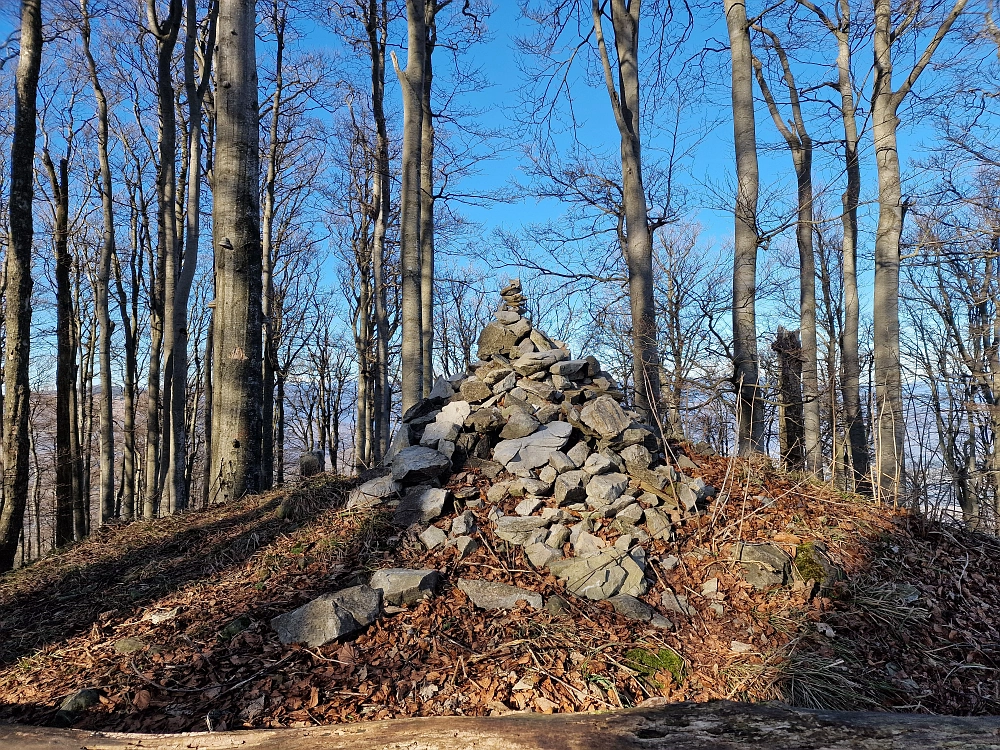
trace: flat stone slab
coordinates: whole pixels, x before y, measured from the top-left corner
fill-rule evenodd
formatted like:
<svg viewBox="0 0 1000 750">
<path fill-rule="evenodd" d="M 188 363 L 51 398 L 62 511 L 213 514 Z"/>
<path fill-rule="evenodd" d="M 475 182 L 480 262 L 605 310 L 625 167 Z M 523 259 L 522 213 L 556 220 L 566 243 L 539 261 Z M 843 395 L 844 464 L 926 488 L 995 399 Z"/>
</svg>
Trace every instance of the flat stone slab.
<svg viewBox="0 0 1000 750">
<path fill-rule="evenodd" d="M 608 439 L 616 437 L 629 427 L 633 421 L 625 413 L 616 400 L 609 396 L 601 396 L 587 403 L 580 412 L 580 416 L 583 423 L 600 434 L 602 438 Z"/>
<path fill-rule="evenodd" d="M 381 504 L 385 499 L 393 497 L 403 490 L 402 483 L 393 478 L 391 474 L 387 474 L 386 476 L 375 478 L 353 489 L 346 504 L 346 509 L 374 507 Z"/>
<path fill-rule="evenodd" d="M 541 429 L 525 437 L 502 441 L 498 443 L 493 453 L 494 460 L 502 464 L 507 464 L 516 460 L 529 464 L 528 468 L 536 468 L 545 465 L 553 452 L 561 450 L 566 444 L 572 432 L 572 427 L 568 422 L 557 421 L 550 423 Z"/>
<path fill-rule="evenodd" d="M 382 591 L 382 598 L 384 603 L 394 605 L 408 605 L 432 596 L 440 581 L 440 575 L 438 571 L 433 569 L 419 570 L 396 568 L 378 570 L 373 575 L 370 582 L 371 588 Z"/>
<path fill-rule="evenodd" d="M 532 608 L 541 609 L 543 605 L 543 600 L 540 594 L 506 584 L 490 581 L 463 579 L 458 579 L 458 588 L 464 592 L 477 607 L 488 610 L 501 609 L 513 609 L 518 601 L 525 600 Z"/>
<path fill-rule="evenodd" d="M 451 460 L 446 456 L 438 451 L 428 447 L 420 446 L 412 446 L 401 449 L 394 457 L 392 463 L 392 477 L 398 481 L 410 483 L 424 479 L 433 479 L 451 470 Z"/>
<path fill-rule="evenodd" d="M 362 585 L 321 596 L 291 612 L 273 618 L 270 623 L 283 644 L 302 643 L 315 648 L 357 631 L 373 622 L 381 614 L 382 604 L 381 591 Z"/>
</svg>

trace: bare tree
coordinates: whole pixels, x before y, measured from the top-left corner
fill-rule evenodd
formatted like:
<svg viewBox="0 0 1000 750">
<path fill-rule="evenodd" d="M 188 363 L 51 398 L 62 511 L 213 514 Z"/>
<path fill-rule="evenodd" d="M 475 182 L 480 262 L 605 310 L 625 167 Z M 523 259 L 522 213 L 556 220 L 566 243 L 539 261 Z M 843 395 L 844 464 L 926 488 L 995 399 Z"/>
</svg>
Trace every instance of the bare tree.
<svg viewBox="0 0 1000 750">
<path fill-rule="evenodd" d="M 737 390 L 737 414 L 740 456 L 762 451 L 763 425 L 756 333 L 756 279 L 758 246 L 757 211 L 759 179 L 752 84 L 753 76 L 752 53 L 745 5 L 735 0 L 724 0 L 732 63 L 732 102 L 737 174 L 737 192 L 735 200 L 735 234 L 733 288 L 733 339 L 734 383 Z"/>
<path fill-rule="evenodd" d="M 248 0 L 220 0 L 218 28 L 218 86 L 215 97 L 217 126 L 213 181 L 214 194 L 213 239 L 216 256 L 216 305 L 213 318 L 214 343 L 213 354 L 212 443 L 207 464 L 211 477 L 210 500 L 215 503 L 258 491 L 260 479 L 262 410 L 262 350 L 261 331 L 262 265 L 259 190 L 259 134 L 254 4 Z"/>
<path fill-rule="evenodd" d="M 877 424 L 875 490 L 878 497 L 889 502 L 900 502 L 904 469 L 904 448 L 905 436 L 900 355 L 899 298 L 900 241 L 903 226 L 904 209 L 897 138 L 899 108 L 965 7 L 967 0 L 957 0 L 939 24 L 933 36 L 899 88 L 893 89 L 893 44 L 916 22 L 920 21 L 920 5 L 910 7 L 901 21 L 896 24 L 891 0 L 874 0 L 875 19 L 874 42 L 875 71 L 872 96 L 872 122 L 878 178 L 878 197 L 879 213 L 875 244 L 874 328 L 874 356 Z"/>
</svg>

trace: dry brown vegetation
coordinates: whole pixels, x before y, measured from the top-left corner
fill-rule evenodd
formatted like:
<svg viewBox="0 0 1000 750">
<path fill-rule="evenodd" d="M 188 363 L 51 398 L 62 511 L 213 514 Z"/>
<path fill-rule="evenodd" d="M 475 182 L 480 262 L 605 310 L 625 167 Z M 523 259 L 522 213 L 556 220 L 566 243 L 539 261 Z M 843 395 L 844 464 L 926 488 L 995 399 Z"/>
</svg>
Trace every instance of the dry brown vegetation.
<svg viewBox="0 0 1000 750">
<path fill-rule="evenodd" d="M 1000 603 L 997 540 L 834 492 L 827 486 L 735 459 L 699 458 L 701 477 L 722 490 L 706 514 L 678 528 L 676 542 L 654 542 L 652 559 L 676 554 L 682 562 L 669 572 L 653 562 L 657 582 L 644 598 L 656 607 L 665 588 L 686 594 L 698 613 L 688 618 L 669 612 L 677 627 L 670 633 L 629 621 L 604 604 L 569 598 L 569 610 L 560 614 L 521 608 L 502 613 L 477 610 L 453 584 L 457 576 L 501 580 L 552 595 L 562 594 L 559 582 L 532 570 L 519 549 L 507 546 L 480 523 L 481 550 L 459 562 L 453 551 L 430 552 L 390 527 L 382 515 L 340 510 L 351 481 L 327 475 L 269 494 L 157 521 L 103 529 L 92 538 L 0 580 L 0 721 L 58 724 L 60 700 L 83 687 L 101 690 L 101 704 L 75 717 L 77 727 L 137 731 L 166 731 L 289 726 L 412 716 L 601 710 L 639 704 L 646 700 L 779 699 L 814 707 L 897 709 L 956 714 L 997 713 L 997 630 L 989 615 Z M 439 568 L 446 580 L 435 598 L 383 618 L 355 639 L 317 649 L 280 645 L 267 621 L 321 593 L 366 579 L 371 570 L 390 566 Z M 847 576 L 832 588 L 818 593 L 809 583 L 758 592 L 740 577 L 729 550 L 738 540 L 775 542 L 792 553 L 808 542 L 821 542 Z M 718 577 L 723 615 L 717 615 L 700 593 L 704 580 Z M 486 480 L 466 471 L 452 476 L 450 487 L 477 484 L 485 497 Z M 177 611 L 157 624 L 150 618 Z"/>
</svg>

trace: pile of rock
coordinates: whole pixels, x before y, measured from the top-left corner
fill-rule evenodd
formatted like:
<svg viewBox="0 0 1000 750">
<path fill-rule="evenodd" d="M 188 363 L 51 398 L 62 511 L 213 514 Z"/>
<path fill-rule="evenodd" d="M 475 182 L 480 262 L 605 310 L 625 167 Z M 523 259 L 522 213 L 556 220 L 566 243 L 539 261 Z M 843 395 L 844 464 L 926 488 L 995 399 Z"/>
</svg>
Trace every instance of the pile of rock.
<svg viewBox="0 0 1000 750">
<path fill-rule="evenodd" d="M 448 498 L 438 481 L 457 467 L 475 468 L 495 481 L 487 496 L 489 520 L 497 537 L 522 547 L 530 563 L 563 579 L 569 592 L 596 600 L 645 594 L 648 540 L 672 538 L 674 524 L 699 511 L 715 491 L 699 479 L 690 479 L 669 464 L 655 429 L 621 406 L 625 396 L 594 356 L 573 359 L 567 346 L 536 329 L 525 315 L 525 298 L 517 279 L 501 290 L 502 303 L 479 339 L 478 361 L 457 377 L 438 379 L 430 395 L 407 410 L 393 442 L 391 474 L 365 483 L 355 491 L 348 506 L 374 505 L 401 494 L 395 517 L 399 526 L 426 525 L 444 512 Z M 468 550 L 475 522 L 459 515 L 450 534 L 433 525 L 419 534 L 429 549 L 453 544 Z M 519 500 L 513 515 L 505 515 L 498 506 L 511 496 Z M 477 507 L 478 498 L 471 498 L 466 507 Z"/>
</svg>

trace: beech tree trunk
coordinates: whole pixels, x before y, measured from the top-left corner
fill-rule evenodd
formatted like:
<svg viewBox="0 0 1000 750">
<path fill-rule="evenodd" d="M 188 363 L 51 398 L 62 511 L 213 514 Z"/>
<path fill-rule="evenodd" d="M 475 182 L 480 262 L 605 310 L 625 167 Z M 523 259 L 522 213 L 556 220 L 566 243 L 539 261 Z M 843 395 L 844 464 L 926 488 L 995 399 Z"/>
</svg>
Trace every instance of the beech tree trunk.
<svg viewBox="0 0 1000 750">
<path fill-rule="evenodd" d="M 157 252 L 155 271 L 151 276 L 150 324 L 151 338 L 147 393 L 146 455 L 144 477 L 144 517 L 150 519 L 160 513 L 161 494 L 164 488 L 165 462 L 169 462 L 169 442 L 162 439 L 170 431 L 170 379 L 172 374 L 174 333 L 173 304 L 176 276 L 177 232 L 175 208 L 176 184 L 175 164 L 176 154 L 176 123 L 172 74 L 172 57 L 179 31 L 182 12 L 181 0 L 170 0 L 167 17 L 161 22 L 158 18 L 155 0 L 147 0 L 147 15 L 149 28 L 157 40 L 157 100 L 160 123 L 157 178 Z M 168 386 L 160 388 L 163 381 Z"/>
<path fill-rule="evenodd" d="M 788 470 L 802 470 L 805 465 L 804 434 L 803 371 L 804 353 L 801 346 L 798 332 L 779 328 L 772 348 L 778 354 L 779 374 L 779 433 L 780 453 L 783 466 Z"/>
<path fill-rule="evenodd" d="M 100 480 L 99 499 L 101 524 L 109 523 L 116 516 L 114 464 L 114 397 L 111 368 L 111 336 L 113 329 L 109 307 L 109 291 L 112 261 L 115 251 L 112 177 L 108 153 L 109 124 L 107 99 L 100 83 L 96 64 L 91 51 L 91 26 L 87 0 L 80 0 L 82 22 L 81 35 L 83 49 L 97 106 L 98 126 L 98 152 L 103 226 L 102 243 L 98 262 L 95 307 L 100 330 L 99 346 L 100 398 Z"/>
<path fill-rule="evenodd" d="M 901 381 L 899 307 L 900 240 L 903 227 L 904 206 L 902 201 L 900 165 L 897 145 L 898 109 L 958 16 L 962 13 L 967 0 L 957 0 L 899 90 L 893 91 L 893 44 L 895 40 L 892 0 L 874 0 L 875 19 L 874 40 L 874 75 L 872 105 L 872 121 L 878 179 L 878 202 L 879 214 L 875 240 L 874 321 L 874 360 L 877 427 L 875 481 L 876 496 L 886 502 L 898 503 L 902 498 L 904 472 L 905 430 Z"/>
<path fill-rule="evenodd" d="M 255 8 L 252 0 L 220 0 L 219 10 L 214 177 L 213 238 L 216 256 L 216 305 L 214 316 L 212 459 L 210 501 L 217 503 L 259 491 L 261 478 L 262 402 L 262 260 L 259 185 L 259 132 L 255 46 Z"/>
<path fill-rule="evenodd" d="M 794 409 L 801 412 L 801 443 L 799 447 L 796 467 L 813 474 L 822 473 L 822 453 L 820 439 L 820 415 L 817 340 L 815 276 L 812 164 L 813 156 L 813 143 L 806 129 L 797 88 L 788 59 L 777 35 L 760 25 L 755 25 L 770 41 L 779 59 L 792 111 L 791 128 L 783 119 L 763 73 L 762 64 L 755 57 L 753 63 L 756 76 L 774 123 L 784 139 L 791 153 L 797 184 L 796 242 L 799 253 L 800 305 L 799 355 L 800 383 L 798 391 L 802 402 Z"/>
<path fill-rule="evenodd" d="M 9 218 L 10 238 L 5 261 L 6 287 L 3 436 L 3 495 L 0 510 L 0 572 L 10 570 L 14 563 L 27 500 L 30 455 L 29 416 L 30 385 L 28 372 L 32 315 L 31 300 L 33 285 L 31 266 L 33 238 L 33 216 L 32 211 L 36 125 L 36 96 L 42 50 L 41 23 L 41 0 L 22 0 L 20 48 L 15 87 L 14 128 L 11 151 Z"/>
<path fill-rule="evenodd" d="M 606 85 L 619 134 L 622 176 L 622 195 L 626 235 L 624 251 L 627 269 L 630 306 L 635 407 L 646 423 L 655 424 L 660 398 L 660 371 L 657 347 L 657 327 L 653 294 L 652 243 L 642 172 L 640 133 L 639 66 L 639 32 L 641 3 L 637 0 L 610 0 L 610 16 L 614 34 L 616 57 L 614 71 L 604 40 L 602 17 L 602 5 L 599 0 L 592 0 L 592 17 Z"/>
<path fill-rule="evenodd" d="M 401 70 L 393 53 L 393 60 L 402 91 L 404 113 L 401 176 L 400 252 L 402 272 L 402 333 L 401 354 L 402 408 L 404 412 L 423 397 L 422 306 L 421 297 L 422 283 L 420 249 L 420 219 L 421 197 L 420 183 L 423 110 L 422 106 L 426 37 L 424 0 L 406 0 L 408 31 L 407 66 L 405 71 Z"/>
<path fill-rule="evenodd" d="M 733 291 L 733 338 L 734 381 L 737 397 L 738 442 L 739 455 L 746 456 L 763 450 L 763 406 L 758 386 L 759 374 L 755 311 L 757 253 L 759 244 L 757 225 L 757 209 L 759 181 L 752 82 L 752 57 L 745 5 L 737 0 L 724 0 L 732 63 L 732 103 L 737 173 L 737 193 L 734 211 L 735 225 Z"/>
<path fill-rule="evenodd" d="M 437 0 L 425 0 L 425 25 L 426 43 L 424 61 L 421 104 L 420 197 L 420 255 L 421 277 L 421 344 L 423 376 L 422 396 L 428 396 L 433 386 L 433 311 L 435 260 L 434 251 L 434 144 L 435 132 L 431 104 L 433 73 L 433 53 L 436 42 L 436 14 L 438 9 Z"/>
</svg>

